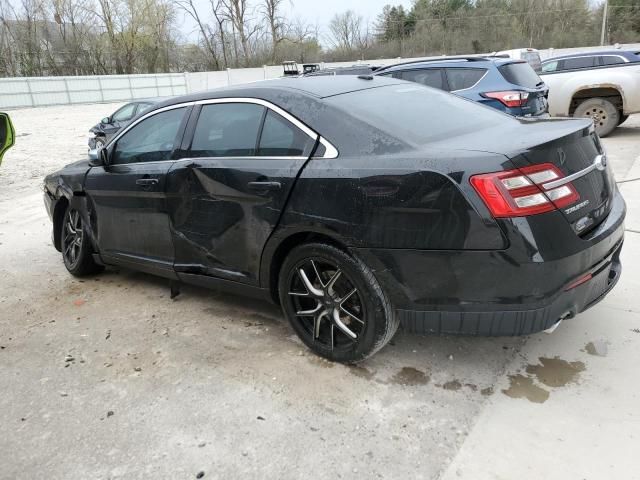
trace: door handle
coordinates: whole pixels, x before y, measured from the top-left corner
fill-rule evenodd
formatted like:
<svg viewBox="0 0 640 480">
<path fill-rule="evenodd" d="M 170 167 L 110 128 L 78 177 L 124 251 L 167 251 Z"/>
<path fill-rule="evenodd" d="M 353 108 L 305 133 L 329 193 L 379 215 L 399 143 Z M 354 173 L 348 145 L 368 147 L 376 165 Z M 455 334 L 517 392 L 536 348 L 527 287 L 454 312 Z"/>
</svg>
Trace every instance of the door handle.
<svg viewBox="0 0 640 480">
<path fill-rule="evenodd" d="M 268 191 L 278 190 L 282 187 L 280 182 L 264 181 L 254 181 L 248 183 L 248 187 L 252 190 L 257 190 L 261 191 L 270 190 Z"/>
<path fill-rule="evenodd" d="M 143 178 L 141 179 L 137 179 L 136 181 L 136 185 L 143 186 L 148 186 L 157 185 L 159 181 L 157 178 Z"/>
</svg>

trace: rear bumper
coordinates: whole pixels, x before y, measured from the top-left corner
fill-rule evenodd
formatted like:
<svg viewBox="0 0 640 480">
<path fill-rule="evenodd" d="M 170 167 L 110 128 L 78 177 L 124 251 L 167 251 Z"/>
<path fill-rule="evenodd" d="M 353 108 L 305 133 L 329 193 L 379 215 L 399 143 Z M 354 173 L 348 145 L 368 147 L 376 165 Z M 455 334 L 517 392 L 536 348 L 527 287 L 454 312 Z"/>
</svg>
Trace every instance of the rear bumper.
<svg viewBox="0 0 640 480">
<path fill-rule="evenodd" d="M 422 334 L 432 334 L 436 333 L 487 336 L 515 336 L 531 334 L 551 328 L 562 319 L 571 318 L 600 302 L 616 284 L 621 274 L 621 264 L 619 258 L 621 244 L 610 258 L 606 259 L 597 274 L 589 281 L 569 291 L 559 292 L 556 298 L 546 306 L 530 309 L 486 311 L 474 312 L 460 311 L 436 312 L 397 309 L 396 313 L 405 329 L 411 332 Z"/>
<path fill-rule="evenodd" d="M 586 240 L 576 236 L 567 222 L 554 217 L 557 212 L 535 216 L 540 218 L 511 225 L 509 248 L 499 251 L 429 251 L 394 249 L 358 249 L 354 252 L 375 270 L 376 277 L 389 297 L 405 329 L 415 332 L 480 335 L 525 335 L 550 328 L 562 318 L 571 317 L 589 308 L 602 299 L 617 283 L 621 272 L 620 255 L 624 234 L 624 220 L 626 208 L 622 197 L 616 192 L 610 213 L 604 222 Z M 548 238 L 535 242 L 536 235 L 541 235 L 535 227 L 534 222 L 550 223 L 567 227 L 567 232 L 548 232 L 567 242 L 550 242 Z M 592 279 L 573 288 L 568 288 L 573 282 L 591 273 Z M 527 241 L 516 238 L 516 228 Z"/>
</svg>

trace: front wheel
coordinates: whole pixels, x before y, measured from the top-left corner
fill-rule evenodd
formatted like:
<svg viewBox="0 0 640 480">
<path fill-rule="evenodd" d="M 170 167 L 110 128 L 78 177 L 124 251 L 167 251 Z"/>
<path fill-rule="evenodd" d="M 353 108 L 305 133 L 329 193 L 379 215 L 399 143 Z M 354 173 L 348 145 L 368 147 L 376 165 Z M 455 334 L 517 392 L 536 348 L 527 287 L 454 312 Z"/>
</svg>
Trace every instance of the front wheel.
<svg viewBox="0 0 640 480">
<path fill-rule="evenodd" d="M 600 137 L 604 137 L 610 134 L 619 124 L 619 111 L 613 103 L 605 98 L 588 98 L 578 105 L 574 113 L 574 117 L 580 117 L 591 118 L 594 123 L 596 132 Z"/>
<path fill-rule="evenodd" d="M 68 206 L 62 223 L 61 242 L 63 260 L 66 268 L 73 276 L 82 276 L 101 271 L 104 268 L 93 260 L 91 243 L 85 231 L 82 216 L 78 210 Z"/>
<path fill-rule="evenodd" d="M 360 261 L 331 245 L 320 243 L 309 243 L 295 248 L 286 259 L 282 267 L 279 282 L 279 292 L 282 308 L 294 330 L 304 343 L 317 354 L 333 361 L 351 363 L 361 361 L 377 352 L 392 338 L 398 328 L 398 322 L 385 295 L 370 269 Z"/>
</svg>

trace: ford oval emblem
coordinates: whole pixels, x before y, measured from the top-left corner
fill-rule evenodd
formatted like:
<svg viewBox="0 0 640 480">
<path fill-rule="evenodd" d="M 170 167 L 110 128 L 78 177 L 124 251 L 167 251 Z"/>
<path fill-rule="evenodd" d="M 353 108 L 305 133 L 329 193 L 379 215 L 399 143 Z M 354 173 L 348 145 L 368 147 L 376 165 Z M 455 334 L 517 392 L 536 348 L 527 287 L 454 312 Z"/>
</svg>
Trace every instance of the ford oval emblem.
<svg viewBox="0 0 640 480">
<path fill-rule="evenodd" d="M 595 157 L 594 164 L 596 169 L 602 171 L 606 169 L 607 164 L 607 160 L 605 155 L 603 154 L 604 155 L 599 155 Z"/>
</svg>

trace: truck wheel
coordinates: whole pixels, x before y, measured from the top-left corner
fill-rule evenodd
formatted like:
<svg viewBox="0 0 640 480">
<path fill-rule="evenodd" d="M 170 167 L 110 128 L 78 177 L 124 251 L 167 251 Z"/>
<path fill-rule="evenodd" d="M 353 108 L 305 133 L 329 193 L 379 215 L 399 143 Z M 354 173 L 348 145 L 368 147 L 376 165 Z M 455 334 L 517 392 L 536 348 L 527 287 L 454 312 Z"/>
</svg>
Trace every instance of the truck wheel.
<svg viewBox="0 0 640 480">
<path fill-rule="evenodd" d="M 621 112 L 623 111 L 619 111 L 619 120 L 618 125 L 620 125 L 626 121 L 628 119 L 629 115 L 626 115 Z"/>
<path fill-rule="evenodd" d="M 588 98 L 578 105 L 573 115 L 575 117 L 580 117 L 591 118 L 594 122 L 596 132 L 600 137 L 604 137 L 611 133 L 619 124 L 619 112 L 615 105 L 610 101 L 604 98 Z"/>
</svg>

